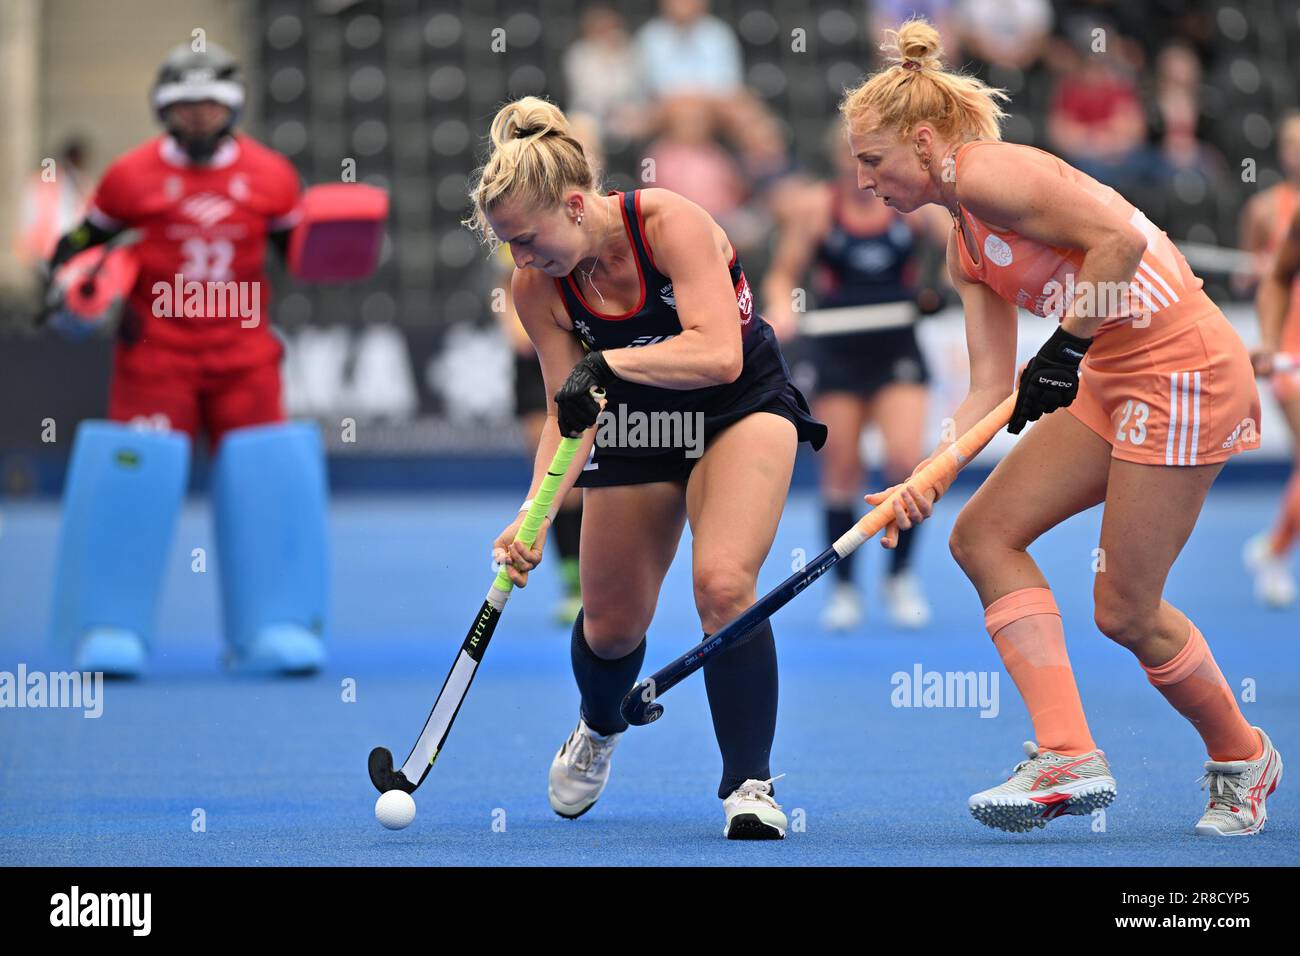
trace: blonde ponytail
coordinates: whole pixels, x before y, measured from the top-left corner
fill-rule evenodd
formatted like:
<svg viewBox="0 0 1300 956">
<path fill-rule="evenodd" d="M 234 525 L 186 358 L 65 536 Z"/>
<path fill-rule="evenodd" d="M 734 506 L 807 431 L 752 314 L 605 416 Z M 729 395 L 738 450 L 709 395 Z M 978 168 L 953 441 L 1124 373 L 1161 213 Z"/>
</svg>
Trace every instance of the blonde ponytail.
<svg viewBox="0 0 1300 956">
<path fill-rule="evenodd" d="M 537 97 L 528 96 L 507 104 L 496 113 L 489 131 L 490 152 L 486 163 L 476 173 L 469 195 L 474 207 L 471 216 L 462 223 L 477 232 L 489 244 L 497 242 L 486 219 L 486 212 L 507 198 L 517 199 L 534 208 L 547 208 L 559 203 L 567 190 L 575 188 L 596 191 L 596 177 L 563 112 L 553 104 Z"/>
<path fill-rule="evenodd" d="M 921 124 L 931 125 L 943 139 L 959 142 L 974 139 L 1001 140 L 1000 123 L 1006 116 L 998 101 L 1008 101 L 1005 91 L 988 86 L 975 77 L 947 71 L 943 67 L 940 35 L 926 20 L 917 18 L 906 21 L 897 31 L 888 30 L 881 49 L 890 65 L 867 78 L 861 85 L 847 92 L 839 107 L 851 131 L 860 136 L 880 130 L 894 130 L 903 136 Z"/>
</svg>

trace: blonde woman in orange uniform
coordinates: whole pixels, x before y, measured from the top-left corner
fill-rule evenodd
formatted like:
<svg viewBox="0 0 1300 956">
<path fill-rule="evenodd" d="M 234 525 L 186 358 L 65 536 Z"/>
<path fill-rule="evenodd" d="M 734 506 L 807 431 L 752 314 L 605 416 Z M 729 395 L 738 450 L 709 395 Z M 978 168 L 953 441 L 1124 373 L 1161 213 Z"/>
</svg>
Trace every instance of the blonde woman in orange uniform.
<svg viewBox="0 0 1300 956">
<path fill-rule="evenodd" d="M 858 183 L 901 212 L 941 204 L 954 218 L 947 253 L 949 272 L 964 307 L 970 362 L 970 392 L 953 415 L 959 435 L 1009 395 L 1016 380 L 1017 305 L 1058 324 L 1021 376 L 1011 432 L 1037 421 L 964 507 L 951 534 L 950 549 L 981 597 L 988 633 L 1029 710 L 1037 740 L 1009 780 L 969 798 L 970 811 L 981 823 L 1009 831 L 1028 831 L 1062 815 L 1084 815 L 1112 801 L 1117 789 L 1105 756 L 1091 736 L 1066 652 L 1061 618 L 1047 582 L 1026 550 L 1041 534 L 1075 514 L 1105 501 L 1100 542 L 1106 565 L 1094 582 L 1095 621 L 1102 633 L 1134 654 L 1152 685 L 1198 730 L 1209 754 L 1203 784 L 1211 793 L 1195 832 L 1211 836 L 1257 833 L 1265 822 L 1265 800 L 1281 777 L 1281 759 L 1265 733 L 1246 722 L 1201 633 L 1185 614 L 1161 598 L 1168 572 L 1194 526 L 1210 486 L 1229 456 L 1258 446 L 1259 401 L 1248 351 L 1167 236 L 1118 194 L 1045 151 L 999 142 L 1000 92 L 942 68 L 938 33 L 915 19 L 895 33 L 894 63 L 849 92 L 842 104 L 850 150 L 859 163 Z"/>
</svg>

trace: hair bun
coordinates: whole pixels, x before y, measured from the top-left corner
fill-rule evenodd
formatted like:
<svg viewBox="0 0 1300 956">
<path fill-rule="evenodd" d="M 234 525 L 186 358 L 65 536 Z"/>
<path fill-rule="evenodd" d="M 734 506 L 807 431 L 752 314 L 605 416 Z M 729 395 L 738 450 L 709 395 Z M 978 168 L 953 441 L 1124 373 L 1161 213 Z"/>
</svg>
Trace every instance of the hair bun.
<svg viewBox="0 0 1300 956">
<path fill-rule="evenodd" d="M 922 19 L 911 19 L 901 25 L 898 30 L 885 30 L 886 42 L 880 47 L 887 60 L 909 71 L 919 71 L 930 68 L 941 69 L 942 42 L 939 34 L 932 25 Z"/>
<path fill-rule="evenodd" d="M 499 110 L 491 126 L 489 138 L 493 148 L 500 148 L 509 142 L 523 140 L 538 139 L 553 133 L 564 134 L 568 132 L 568 123 L 563 113 L 553 104 L 538 97 L 528 96 L 507 104 Z"/>
</svg>

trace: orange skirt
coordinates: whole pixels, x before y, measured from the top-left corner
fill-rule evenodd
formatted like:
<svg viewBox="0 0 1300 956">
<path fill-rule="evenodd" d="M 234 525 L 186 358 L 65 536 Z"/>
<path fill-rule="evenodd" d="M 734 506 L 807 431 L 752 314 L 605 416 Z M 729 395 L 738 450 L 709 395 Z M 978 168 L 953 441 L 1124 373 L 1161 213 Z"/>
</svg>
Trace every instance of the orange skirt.
<svg viewBox="0 0 1300 956">
<path fill-rule="evenodd" d="M 1144 464 L 1190 466 L 1220 462 L 1238 453 L 1260 446 L 1260 399 L 1248 351 L 1229 321 L 1208 296 L 1200 292 L 1152 316 L 1147 327 L 1124 324 L 1099 333 L 1080 367 L 1080 391 L 1068 411 L 1112 445 L 1113 458 Z"/>
</svg>

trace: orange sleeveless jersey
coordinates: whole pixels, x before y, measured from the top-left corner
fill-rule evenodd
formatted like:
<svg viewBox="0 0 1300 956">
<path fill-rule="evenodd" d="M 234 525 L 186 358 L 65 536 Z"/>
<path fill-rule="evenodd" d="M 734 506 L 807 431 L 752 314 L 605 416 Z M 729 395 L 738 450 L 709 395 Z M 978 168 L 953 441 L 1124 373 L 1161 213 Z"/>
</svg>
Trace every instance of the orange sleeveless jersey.
<svg viewBox="0 0 1300 956">
<path fill-rule="evenodd" d="M 1148 314 L 1157 321 L 1160 313 L 1186 301 L 1196 301 L 1203 284 L 1167 235 L 1116 191 L 1081 172 L 1051 154 L 1031 147 L 977 140 L 962 146 L 956 153 L 958 178 L 963 158 L 975 148 L 992 146 L 1017 150 L 1018 158 L 1046 167 L 1110 205 L 1147 237 L 1148 247 L 1128 289 L 1115 289 L 1113 314 L 1100 328 L 1100 333 L 1136 319 L 1140 325 Z M 1074 280 L 1085 254 L 1080 250 L 1043 244 L 1010 231 L 991 227 L 963 211 L 962 219 L 982 251 L 981 262 L 974 262 L 965 242 L 958 242 L 962 263 L 970 277 L 991 287 L 1000 297 L 1035 314 L 1059 321 L 1075 294 Z"/>
<path fill-rule="evenodd" d="M 1167 235 L 1117 192 L 1052 155 L 1033 147 L 978 140 L 959 147 L 955 157 L 958 183 L 963 162 L 976 149 L 1007 150 L 1018 161 L 1041 165 L 1115 209 L 1147 238 L 1147 248 L 1131 282 L 1096 294 L 1103 299 L 1092 312 L 1107 315 L 1081 367 L 1080 391 L 1068 411 L 1111 445 L 1113 458 L 1145 464 L 1196 465 L 1218 462 L 1259 445 L 1260 402 L 1247 350 L 1235 330 L 1203 290 L 1203 284 Z M 1047 244 L 986 224 L 962 208 L 957 243 L 961 265 L 971 280 L 983 283 L 1003 299 L 1040 316 L 1058 321 L 1079 297 L 1093 294 L 1093 290 L 1076 288 L 1075 281 L 1085 254 L 1080 250 Z M 960 230 L 968 230 L 981 255 L 976 262 Z"/>
</svg>

